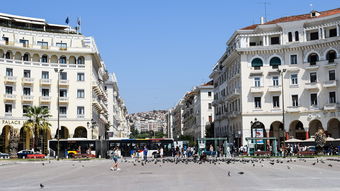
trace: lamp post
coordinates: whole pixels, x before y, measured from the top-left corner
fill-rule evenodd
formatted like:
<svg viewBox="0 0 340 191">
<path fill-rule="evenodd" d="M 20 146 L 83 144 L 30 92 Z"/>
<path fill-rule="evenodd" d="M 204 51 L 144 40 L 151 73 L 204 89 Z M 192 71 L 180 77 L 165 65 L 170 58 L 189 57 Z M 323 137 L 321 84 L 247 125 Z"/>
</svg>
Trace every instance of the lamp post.
<svg viewBox="0 0 340 191">
<path fill-rule="evenodd" d="M 283 129 L 283 133 L 285 130 L 285 112 L 284 97 L 284 83 L 283 85 L 284 79 L 284 74 L 286 71 L 286 69 L 281 69 L 283 70 L 278 69 L 277 71 L 280 73 L 281 77 L 281 84 L 282 100 L 282 119 Z M 284 132 L 283 146 L 283 157 L 285 157 L 285 150 L 284 152 L 285 146 L 285 133 Z"/>
<path fill-rule="evenodd" d="M 91 126 L 91 134 L 92 132 L 91 137 L 91 139 L 95 139 L 93 137 L 93 129 L 95 128 L 96 122 L 92 119 L 91 118 L 91 123 L 90 122 L 87 122 L 88 128 L 90 124 L 91 124 L 90 128 Z"/>
<path fill-rule="evenodd" d="M 59 160 L 60 152 L 60 99 L 59 101 L 60 95 L 60 89 L 59 84 L 61 71 L 62 72 L 65 70 L 63 69 L 54 68 L 54 70 L 57 74 L 58 75 L 57 82 L 57 89 L 58 93 L 57 104 L 58 115 L 57 116 L 57 160 Z"/>
</svg>

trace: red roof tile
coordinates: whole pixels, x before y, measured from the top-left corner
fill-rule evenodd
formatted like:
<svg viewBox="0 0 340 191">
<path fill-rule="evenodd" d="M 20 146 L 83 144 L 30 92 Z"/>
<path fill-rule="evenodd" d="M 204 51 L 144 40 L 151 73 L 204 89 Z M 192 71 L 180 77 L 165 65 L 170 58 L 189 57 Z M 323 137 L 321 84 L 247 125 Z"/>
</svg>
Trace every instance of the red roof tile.
<svg viewBox="0 0 340 191">
<path fill-rule="evenodd" d="M 293 21 L 304 20 L 317 18 L 324 17 L 340 13 L 340 8 L 336 8 L 338 9 L 335 9 L 319 12 L 320 14 L 319 16 L 313 17 L 310 16 L 310 13 L 301 15 L 297 15 L 293 16 L 283 17 L 270 21 L 267 22 L 262 25 L 271 24 L 273 24 L 285 22 L 289 22 Z M 255 24 L 243 28 L 240 30 L 248 30 L 255 29 L 259 24 Z"/>
</svg>

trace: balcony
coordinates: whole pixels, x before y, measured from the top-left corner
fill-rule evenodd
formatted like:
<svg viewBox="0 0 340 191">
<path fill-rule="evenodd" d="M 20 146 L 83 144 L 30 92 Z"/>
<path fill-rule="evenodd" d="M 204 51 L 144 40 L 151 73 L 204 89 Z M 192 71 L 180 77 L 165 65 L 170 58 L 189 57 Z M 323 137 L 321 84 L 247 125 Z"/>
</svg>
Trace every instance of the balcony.
<svg viewBox="0 0 340 191">
<path fill-rule="evenodd" d="M 67 80 L 59 80 L 59 86 L 68 86 L 69 85 L 69 81 Z"/>
<path fill-rule="evenodd" d="M 337 110 L 338 109 L 340 104 L 338 103 L 328 103 L 330 104 L 325 104 L 323 109 L 326 111 L 330 111 Z"/>
<path fill-rule="evenodd" d="M 40 102 L 45 103 L 51 102 L 51 97 L 49 96 L 40 96 Z"/>
<path fill-rule="evenodd" d="M 17 78 L 13 76 L 5 76 L 4 81 L 6 83 L 16 83 Z"/>
<path fill-rule="evenodd" d="M 107 116 L 106 118 L 104 114 L 100 114 L 99 116 L 100 120 L 101 120 L 105 123 L 109 123 L 108 122 Z"/>
<path fill-rule="evenodd" d="M 320 108 L 318 105 L 312 105 L 308 108 L 311 110 L 317 111 L 321 109 Z"/>
<path fill-rule="evenodd" d="M 22 83 L 25 84 L 33 84 L 34 80 L 35 79 L 31 78 L 23 77 L 22 79 Z"/>
<path fill-rule="evenodd" d="M 4 94 L 4 100 L 9 101 L 15 101 L 16 99 L 16 95 L 12 94 Z"/>
<path fill-rule="evenodd" d="M 274 93 L 277 92 L 281 92 L 282 88 L 281 86 L 269 86 L 268 88 L 268 92 Z"/>
<path fill-rule="evenodd" d="M 102 109 L 101 104 L 100 104 L 98 99 L 97 98 L 93 98 L 92 101 L 92 105 L 98 110 L 96 111 L 101 111 Z"/>
<path fill-rule="evenodd" d="M 306 83 L 305 85 L 305 89 L 310 90 L 318 90 L 319 88 L 319 83 L 315 82 L 311 83 Z"/>
<path fill-rule="evenodd" d="M 229 113 L 228 117 L 232 119 L 238 117 L 240 113 L 239 111 L 232 111 L 234 112 L 229 112 Z"/>
<path fill-rule="evenodd" d="M 229 100 L 239 96 L 240 94 L 240 88 L 235 88 L 226 98 L 226 100 Z"/>
<path fill-rule="evenodd" d="M 253 93 L 263 93 L 264 91 L 264 87 L 262 86 L 258 87 L 251 87 L 250 92 Z"/>
<path fill-rule="evenodd" d="M 338 59 L 331 61 L 327 61 L 326 64 L 323 65 L 324 67 L 329 68 L 336 68 L 337 65 L 339 61 Z"/>
<path fill-rule="evenodd" d="M 59 116 L 61 118 L 67 118 L 67 114 L 65 113 L 60 113 Z"/>
<path fill-rule="evenodd" d="M 53 80 L 50 79 L 40 79 L 40 84 L 43 85 L 49 85 L 47 86 L 51 85 L 51 81 Z"/>
<path fill-rule="evenodd" d="M 300 112 L 300 107 L 298 106 L 289 106 L 286 108 L 286 112 L 291 113 L 296 113 Z"/>
<path fill-rule="evenodd" d="M 59 47 L 59 50 L 64 51 L 68 50 L 67 49 L 67 47 Z"/>
<path fill-rule="evenodd" d="M 92 82 L 92 87 L 94 91 L 95 91 L 97 95 L 102 95 L 106 93 L 104 92 L 103 89 L 99 83 L 95 81 Z"/>
<path fill-rule="evenodd" d="M 28 95 L 23 95 L 21 98 L 23 102 L 33 102 L 34 96 Z"/>
<path fill-rule="evenodd" d="M 250 76 L 258 76 L 263 75 L 263 71 L 261 70 L 256 70 L 252 69 L 250 72 Z"/>
<path fill-rule="evenodd" d="M 300 68 L 296 67 L 287 67 L 287 71 L 290 72 L 299 72 L 300 70 Z"/>
<path fill-rule="evenodd" d="M 59 97 L 59 103 L 68 103 L 68 99 L 69 101 L 68 97 Z"/>
<path fill-rule="evenodd" d="M 320 65 L 315 64 L 305 63 L 305 70 L 318 70 L 319 66 Z"/>
<path fill-rule="evenodd" d="M 337 80 L 333 80 L 329 81 L 326 81 L 323 83 L 323 87 L 328 88 L 333 88 L 337 87 Z"/>
<path fill-rule="evenodd" d="M 217 106 L 219 102 L 218 100 L 213 100 L 212 103 L 213 106 Z"/>
</svg>

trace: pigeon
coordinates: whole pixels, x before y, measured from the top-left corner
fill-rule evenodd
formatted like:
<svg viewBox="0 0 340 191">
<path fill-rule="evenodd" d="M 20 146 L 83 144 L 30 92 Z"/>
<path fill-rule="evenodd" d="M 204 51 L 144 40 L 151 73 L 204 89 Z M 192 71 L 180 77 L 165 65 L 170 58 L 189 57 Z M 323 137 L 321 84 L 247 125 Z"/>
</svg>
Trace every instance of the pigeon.
<svg viewBox="0 0 340 191">
<path fill-rule="evenodd" d="M 43 166 L 46 164 L 42 163 L 42 167 Z"/>
<path fill-rule="evenodd" d="M 251 165 L 254 167 L 255 167 L 255 164 Z"/>
<path fill-rule="evenodd" d="M 45 187 L 44 186 L 41 182 L 40 184 L 40 187 L 41 189 Z"/>
<path fill-rule="evenodd" d="M 263 167 L 263 164 L 261 164 L 261 167 Z"/>
<path fill-rule="evenodd" d="M 137 166 L 135 165 L 137 164 L 133 163 L 134 166 Z"/>
<path fill-rule="evenodd" d="M 231 172 L 229 170 L 228 172 L 228 176 L 231 176 Z"/>
<path fill-rule="evenodd" d="M 237 173 L 241 175 L 245 173 L 241 171 L 242 172 L 239 172 Z"/>
<path fill-rule="evenodd" d="M 290 166 L 287 166 L 287 169 L 291 169 Z"/>
<path fill-rule="evenodd" d="M 85 167 L 83 164 L 82 167 Z"/>
<path fill-rule="evenodd" d="M 76 164 L 72 164 L 73 168 L 75 165 Z"/>
<path fill-rule="evenodd" d="M 51 163 L 50 159 L 49 161 L 49 165 Z"/>
<path fill-rule="evenodd" d="M 144 166 L 144 163 L 142 161 L 141 165 Z"/>
<path fill-rule="evenodd" d="M 332 167 L 332 164 L 327 165 L 330 167 Z"/>
<path fill-rule="evenodd" d="M 272 165 L 276 164 L 274 162 L 270 162 L 271 166 Z"/>
<path fill-rule="evenodd" d="M 315 163 L 315 162 L 311 164 L 313 165 L 317 164 Z"/>
</svg>

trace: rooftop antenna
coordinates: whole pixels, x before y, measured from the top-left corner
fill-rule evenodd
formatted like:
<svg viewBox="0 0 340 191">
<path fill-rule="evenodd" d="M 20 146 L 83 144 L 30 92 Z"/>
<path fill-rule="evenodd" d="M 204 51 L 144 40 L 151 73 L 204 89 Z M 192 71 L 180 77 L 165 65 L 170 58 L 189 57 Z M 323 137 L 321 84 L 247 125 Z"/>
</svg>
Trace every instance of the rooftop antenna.
<svg viewBox="0 0 340 191">
<path fill-rule="evenodd" d="M 264 0 L 264 2 L 259 4 L 263 4 L 264 6 L 264 18 L 265 16 L 264 21 L 267 22 L 267 5 L 269 5 L 271 4 L 266 1 L 268 0 Z"/>
<path fill-rule="evenodd" d="M 311 11 L 313 11 L 313 4 L 309 4 Z"/>
</svg>

